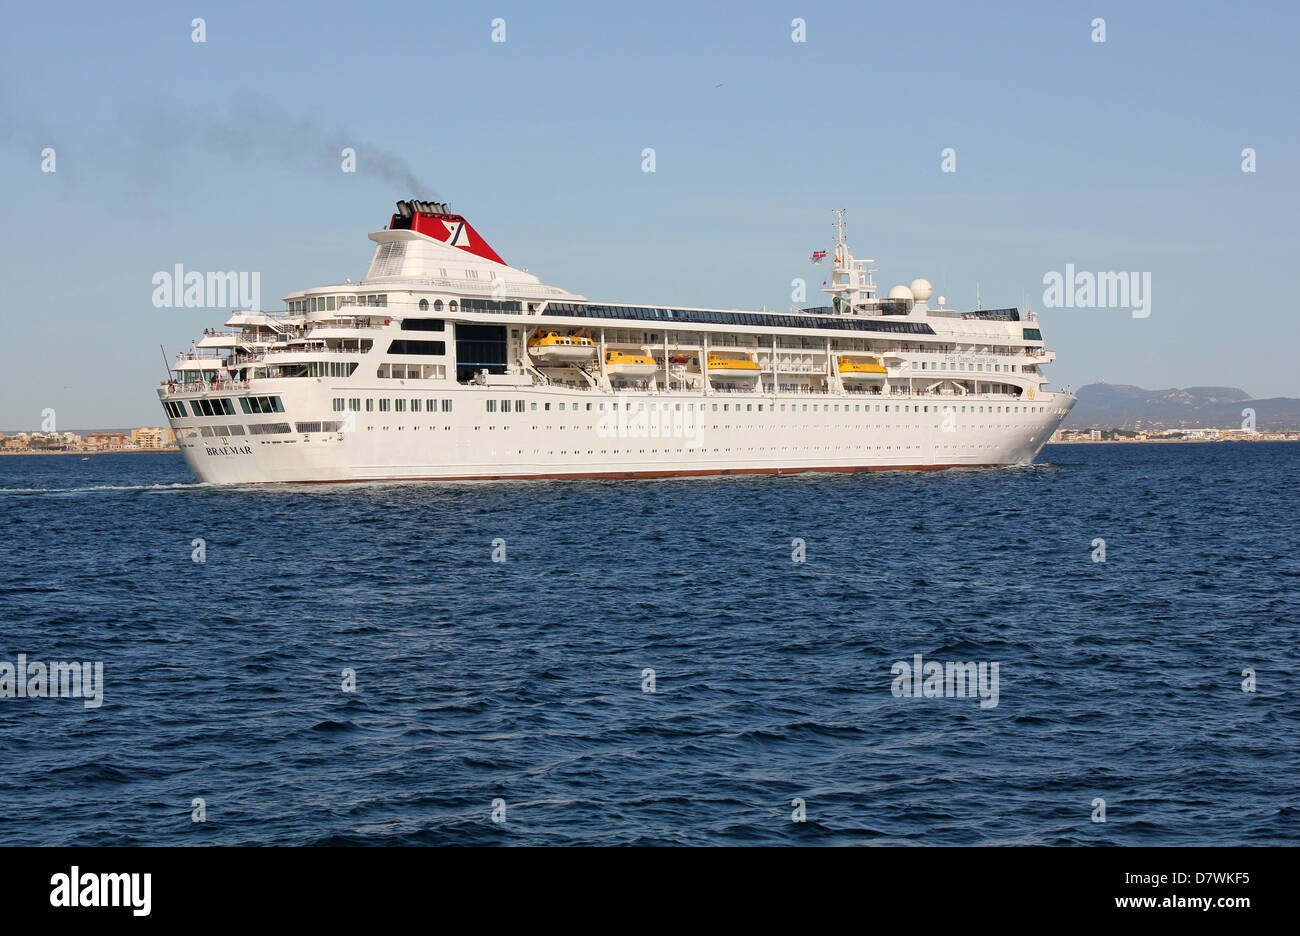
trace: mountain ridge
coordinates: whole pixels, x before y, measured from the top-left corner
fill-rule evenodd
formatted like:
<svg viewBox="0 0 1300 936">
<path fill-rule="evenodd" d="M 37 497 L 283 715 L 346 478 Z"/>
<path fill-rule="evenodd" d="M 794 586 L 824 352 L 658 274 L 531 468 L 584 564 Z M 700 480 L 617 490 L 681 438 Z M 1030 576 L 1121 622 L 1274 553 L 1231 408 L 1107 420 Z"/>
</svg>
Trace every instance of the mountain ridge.
<svg viewBox="0 0 1300 936">
<path fill-rule="evenodd" d="M 1300 399 L 1281 397 L 1255 399 L 1239 388 L 1207 386 L 1150 390 L 1132 385 L 1095 383 L 1082 386 L 1076 393 L 1078 402 L 1061 427 L 1069 429 L 1112 428 L 1164 428 L 1213 429 L 1241 428 L 1247 417 L 1243 410 L 1254 409 L 1256 428 L 1262 430 L 1300 430 Z"/>
</svg>

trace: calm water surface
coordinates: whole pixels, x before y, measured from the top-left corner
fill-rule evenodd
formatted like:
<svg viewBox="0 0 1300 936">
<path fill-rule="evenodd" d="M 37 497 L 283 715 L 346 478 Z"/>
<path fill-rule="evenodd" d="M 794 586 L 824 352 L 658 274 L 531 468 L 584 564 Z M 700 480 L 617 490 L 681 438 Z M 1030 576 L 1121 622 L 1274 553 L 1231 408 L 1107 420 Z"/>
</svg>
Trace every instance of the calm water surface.
<svg viewBox="0 0 1300 936">
<path fill-rule="evenodd" d="M 778 844 L 1244 844 L 1300 842 L 1299 565 L 1295 537 L 1300 443 L 1050 446 L 1033 469 L 642 481 L 233 487 L 195 485 L 179 455 L 0 456 L 0 661 L 103 661 L 103 706 L 65 698 L 0 698 L 0 831 L 10 843 L 71 844 Z M 923 660 L 998 663 L 998 705 L 981 708 L 978 698 L 897 698 L 891 666 Z M 206 822 L 190 821 L 194 798 L 206 800 Z M 1106 823 L 1092 822 L 1095 798 L 1106 800 Z M 1242 691 L 1244 669 L 1256 671 L 1257 692 Z M 805 801 L 806 822 L 791 822 L 794 799 Z M 492 822 L 493 800 L 505 801 L 506 822 Z M 1095 538 L 1105 539 L 1106 562 L 1093 562 Z M 344 670 L 356 671 L 356 692 L 343 692 Z M 193 562 L 194 539 L 203 539 L 207 561 Z"/>
</svg>

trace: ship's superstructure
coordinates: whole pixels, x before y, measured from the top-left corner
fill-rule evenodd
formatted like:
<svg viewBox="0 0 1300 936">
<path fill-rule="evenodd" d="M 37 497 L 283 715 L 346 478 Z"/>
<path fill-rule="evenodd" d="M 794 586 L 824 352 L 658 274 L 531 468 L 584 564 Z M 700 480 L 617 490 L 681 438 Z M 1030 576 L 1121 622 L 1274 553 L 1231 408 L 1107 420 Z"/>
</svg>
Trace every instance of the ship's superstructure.
<svg viewBox="0 0 1300 936">
<path fill-rule="evenodd" d="M 592 302 L 507 265 L 468 222 L 443 204 L 402 200 L 386 229 L 369 234 L 377 246 L 364 280 L 291 293 L 282 312 L 238 311 L 179 358 L 158 392 L 184 457 L 198 479 L 218 483 L 381 480 L 614 477 L 1029 465 L 1075 402 L 1070 393 L 1048 390 L 1041 366 L 1053 360 L 1033 315 L 1014 309 L 952 311 L 922 278 L 878 296 L 870 260 L 855 260 L 844 238 L 842 211 L 828 285 L 829 305 L 778 313 Z"/>
</svg>

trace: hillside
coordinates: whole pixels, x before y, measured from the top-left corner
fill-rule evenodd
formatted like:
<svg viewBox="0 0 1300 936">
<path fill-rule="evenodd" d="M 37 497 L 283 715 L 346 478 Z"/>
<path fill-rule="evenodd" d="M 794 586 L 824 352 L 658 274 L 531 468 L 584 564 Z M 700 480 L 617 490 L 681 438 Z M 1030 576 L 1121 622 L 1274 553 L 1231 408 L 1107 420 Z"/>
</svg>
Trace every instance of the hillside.
<svg viewBox="0 0 1300 936">
<path fill-rule="evenodd" d="M 1223 387 L 1196 387 L 1150 390 L 1128 385 L 1090 384 L 1077 390 L 1078 402 L 1062 427 L 1067 428 L 1234 428 L 1242 426 L 1244 408 L 1255 409 L 1256 428 L 1263 430 L 1300 430 L 1300 400 L 1291 398 L 1252 399 L 1243 389 Z"/>
</svg>

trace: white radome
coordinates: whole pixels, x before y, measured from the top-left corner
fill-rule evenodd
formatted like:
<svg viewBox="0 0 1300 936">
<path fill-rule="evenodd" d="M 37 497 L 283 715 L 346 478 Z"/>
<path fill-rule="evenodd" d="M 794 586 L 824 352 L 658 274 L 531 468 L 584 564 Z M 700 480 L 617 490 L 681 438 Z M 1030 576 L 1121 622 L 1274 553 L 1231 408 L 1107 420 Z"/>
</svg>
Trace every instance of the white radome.
<svg viewBox="0 0 1300 936">
<path fill-rule="evenodd" d="M 888 299 L 901 299 L 909 301 L 915 301 L 915 297 L 912 291 L 909 287 L 902 285 L 895 285 L 889 290 Z"/>
<path fill-rule="evenodd" d="M 922 278 L 916 278 L 910 285 L 910 290 L 917 301 L 924 302 L 930 298 L 933 292 L 932 284 L 927 280 Z"/>
</svg>

